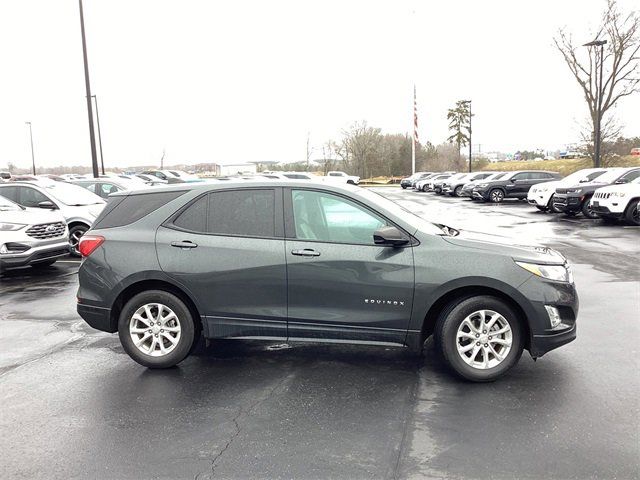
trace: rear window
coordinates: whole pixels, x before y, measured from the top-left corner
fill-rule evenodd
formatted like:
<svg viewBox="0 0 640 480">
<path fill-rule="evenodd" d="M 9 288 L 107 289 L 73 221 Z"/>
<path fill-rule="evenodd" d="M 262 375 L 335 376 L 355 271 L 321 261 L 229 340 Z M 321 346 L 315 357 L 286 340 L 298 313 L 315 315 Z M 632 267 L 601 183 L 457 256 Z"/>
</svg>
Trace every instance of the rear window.
<svg viewBox="0 0 640 480">
<path fill-rule="evenodd" d="M 131 195 L 122 197 L 112 197 L 102 212 L 96 220 L 93 227 L 94 229 L 103 228 L 113 228 L 128 225 L 137 221 L 144 217 L 153 211 L 184 194 L 186 191 L 173 191 L 169 192 L 160 192 Z"/>
</svg>

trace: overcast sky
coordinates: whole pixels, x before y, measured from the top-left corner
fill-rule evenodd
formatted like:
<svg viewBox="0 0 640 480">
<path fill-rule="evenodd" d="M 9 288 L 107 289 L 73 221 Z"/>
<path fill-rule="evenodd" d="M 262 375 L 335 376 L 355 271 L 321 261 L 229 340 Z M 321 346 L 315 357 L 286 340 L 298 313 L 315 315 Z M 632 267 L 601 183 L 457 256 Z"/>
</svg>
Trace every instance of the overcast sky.
<svg viewBox="0 0 640 480">
<path fill-rule="evenodd" d="M 92 92 L 98 95 L 106 166 L 157 164 L 164 148 L 167 163 L 234 162 L 269 160 L 292 161 L 305 159 L 307 133 L 315 149 L 313 157 L 321 157 L 321 144 L 355 121 L 363 119 L 389 133 L 411 131 L 413 83 L 417 85 L 420 140 L 441 143 L 448 137 L 446 111 L 459 99 L 473 99 L 475 145 L 487 150 L 556 149 L 578 140 L 578 123 L 587 116 L 580 90 L 552 44 L 552 36 L 560 26 L 568 25 L 580 42 L 591 40 L 588 30 L 594 27 L 605 4 L 604 0 L 470 1 L 308 1 L 84 0 Z M 10 162 L 26 168 L 31 162 L 26 121 L 32 121 L 37 165 L 91 165 L 77 0 L 0 0 L 0 169 Z M 616 113 L 629 136 L 640 136 L 640 97 L 624 99 Z M 619 0 L 624 9 L 637 8 L 637 0 Z"/>
</svg>

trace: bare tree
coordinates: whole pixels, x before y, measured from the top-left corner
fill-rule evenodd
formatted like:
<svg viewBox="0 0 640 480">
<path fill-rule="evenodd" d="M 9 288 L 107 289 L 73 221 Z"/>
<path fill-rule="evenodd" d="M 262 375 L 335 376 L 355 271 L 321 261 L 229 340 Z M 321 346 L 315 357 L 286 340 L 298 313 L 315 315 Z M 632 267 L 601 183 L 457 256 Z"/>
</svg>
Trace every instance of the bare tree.
<svg viewBox="0 0 640 480">
<path fill-rule="evenodd" d="M 583 48 L 582 43 L 575 45 L 571 34 L 564 29 L 560 30 L 554 40 L 555 45 L 562 55 L 571 72 L 583 91 L 589 110 L 591 132 L 595 132 L 600 121 L 604 135 L 606 121 L 601 121 L 605 114 L 622 98 L 640 92 L 640 70 L 639 66 L 640 54 L 640 18 L 636 10 L 626 14 L 621 13 L 615 0 L 609 0 L 599 28 L 595 34 L 595 39 L 607 39 L 602 60 L 599 58 L 598 47 Z M 598 118 L 598 86 L 602 95 L 600 118 Z M 599 81 L 597 74 L 601 60 L 603 68 L 603 80 Z"/>
</svg>

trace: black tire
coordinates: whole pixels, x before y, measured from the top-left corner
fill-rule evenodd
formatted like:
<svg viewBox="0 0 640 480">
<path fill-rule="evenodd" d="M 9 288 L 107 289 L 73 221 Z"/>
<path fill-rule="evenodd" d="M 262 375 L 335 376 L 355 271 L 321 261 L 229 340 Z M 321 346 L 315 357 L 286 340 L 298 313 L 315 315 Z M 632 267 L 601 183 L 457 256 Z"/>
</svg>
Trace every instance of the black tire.
<svg viewBox="0 0 640 480">
<path fill-rule="evenodd" d="M 536 207 L 539 211 L 544 212 L 545 212 L 549 209 L 545 206 L 542 206 L 536 205 Z"/>
<path fill-rule="evenodd" d="M 121 343 L 125 351 L 134 361 L 148 368 L 171 368 L 186 358 L 190 352 L 194 343 L 196 329 L 192 315 L 185 303 L 173 294 L 160 290 L 149 290 L 137 294 L 126 303 L 121 312 L 118 323 L 118 332 Z M 136 347 L 129 332 L 130 321 L 135 312 L 141 307 L 151 303 L 160 303 L 170 308 L 177 316 L 181 330 L 178 342 L 173 350 L 162 356 L 152 356 L 143 352 Z"/>
<path fill-rule="evenodd" d="M 422 187 L 422 192 L 427 192 L 427 187 L 428 186 L 424 185 Z"/>
<path fill-rule="evenodd" d="M 554 204 L 554 195 L 552 195 L 547 205 L 548 211 L 552 213 L 561 213 L 561 211 L 556 208 Z"/>
<path fill-rule="evenodd" d="M 45 268 L 50 266 L 54 264 L 57 260 L 57 258 L 55 258 L 46 261 L 32 264 L 30 266 L 37 269 L 40 268 Z"/>
<path fill-rule="evenodd" d="M 462 186 L 458 186 L 453 190 L 452 195 L 452 196 L 461 197 L 462 188 L 463 188 Z"/>
<path fill-rule="evenodd" d="M 499 203 L 503 202 L 505 195 L 503 190 L 499 188 L 493 188 L 489 193 L 489 201 L 493 203 Z"/>
<path fill-rule="evenodd" d="M 625 212 L 625 220 L 629 223 L 633 225 L 640 226 L 640 204 L 639 206 L 640 199 L 635 199 L 630 202 Z"/>
<path fill-rule="evenodd" d="M 591 197 L 589 197 L 584 200 L 581 210 L 583 215 L 587 218 L 591 219 L 595 219 L 599 218 L 596 212 L 590 207 L 590 203 Z"/>
<path fill-rule="evenodd" d="M 578 212 L 574 211 L 565 211 L 563 212 L 566 216 L 571 217 L 573 217 L 577 215 Z"/>
<path fill-rule="evenodd" d="M 435 334 L 436 344 L 445 361 L 456 374 L 465 379 L 476 382 L 486 382 L 493 381 L 503 375 L 519 361 L 523 350 L 523 330 L 517 315 L 511 307 L 501 299 L 490 296 L 476 296 L 454 302 L 442 312 L 436 325 Z M 468 316 L 480 310 L 491 310 L 500 314 L 508 324 L 511 330 L 511 347 L 504 359 L 494 367 L 483 369 L 474 367 L 465 362 L 458 350 L 457 332 L 459 327 Z"/>
<path fill-rule="evenodd" d="M 80 238 L 89 230 L 89 226 L 82 224 L 78 224 L 80 225 L 76 225 L 69 230 L 69 235 L 70 251 L 72 256 L 79 257 L 81 256 L 77 249 Z"/>
<path fill-rule="evenodd" d="M 407 187 L 406 185 L 401 185 L 401 187 L 404 191 Z"/>
</svg>

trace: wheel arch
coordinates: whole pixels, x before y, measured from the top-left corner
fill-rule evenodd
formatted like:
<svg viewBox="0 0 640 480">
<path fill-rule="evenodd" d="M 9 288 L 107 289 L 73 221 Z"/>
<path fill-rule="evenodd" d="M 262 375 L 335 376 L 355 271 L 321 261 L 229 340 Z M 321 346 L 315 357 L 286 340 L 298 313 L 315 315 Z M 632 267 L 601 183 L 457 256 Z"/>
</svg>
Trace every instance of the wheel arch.
<svg viewBox="0 0 640 480">
<path fill-rule="evenodd" d="M 112 305 L 110 313 L 110 323 L 117 328 L 118 320 L 123 307 L 132 298 L 139 293 L 149 290 L 159 290 L 174 294 L 185 303 L 191 314 L 196 325 L 196 334 L 202 331 L 203 325 L 202 319 L 196 304 L 188 293 L 179 287 L 167 281 L 158 279 L 143 279 L 130 284 L 119 293 Z"/>
<path fill-rule="evenodd" d="M 468 298 L 487 295 L 498 298 L 515 310 L 523 330 L 524 345 L 525 349 L 529 349 L 531 344 L 531 330 L 527 313 L 523 307 L 514 297 L 494 286 L 476 285 L 466 285 L 454 288 L 440 295 L 430 306 L 424 317 L 421 330 L 420 339 L 420 345 L 434 333 L 436 324 L 442 313 L 451 305 L 455 302 L 460 302 Z"/>
</svg>

